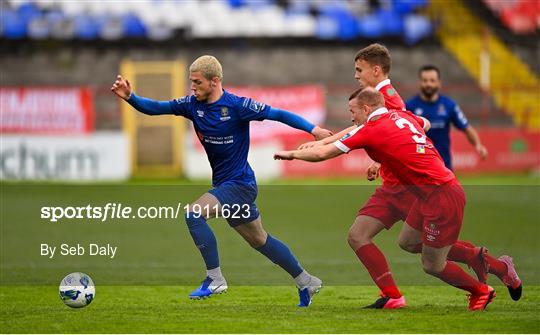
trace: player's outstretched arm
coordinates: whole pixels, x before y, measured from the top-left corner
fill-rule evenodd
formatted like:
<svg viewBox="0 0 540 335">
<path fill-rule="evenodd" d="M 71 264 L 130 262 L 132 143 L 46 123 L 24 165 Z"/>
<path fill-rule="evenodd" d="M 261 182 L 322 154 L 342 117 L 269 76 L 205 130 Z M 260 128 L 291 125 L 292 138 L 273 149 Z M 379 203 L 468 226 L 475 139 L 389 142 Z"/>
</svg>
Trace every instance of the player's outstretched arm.
<svg viewBox="0 0 540 335">
<path fill-rule="evenodd" d="M 481 142 L 480 138 L 476 130 L 470 125 L 464 129 L 465 134 L 468 140 L 475 148 L 478 154 L 482 159 L 486 159 L 488 155 L 488 152 L 486 148 Z"/>
<path fill-rule="evenodd" d="M 155 115 L 174 114 L 169 101 L 157 101 L 142 97 L 140 97 L 133 93 L 131 86 L 128 80 L 123 78 L 121 75 L 118 75 L 116 79 L 111 88 L 111 91 L 115 93 L 119 97 L 126 101 L 136 109 L 141 112 L 148 115 Z"/>
<path fill-rule="evenodd" d="M 326 144 L 326 145 L 314 147 L 307 149 L 303 150 L 283 151 L 278 152 L 274 154 L 274 160 L 291 160 L 295 159 L 307 161 L 312 162 L 317 162 L 322 161 L 336 157 L 344 153 L 333 144 Z"/>
<path fill-rule="evenodd" d="M 298 147 L 298 150 L 301 150 L 311 148 L 317 146 L 329 144 L 334 142 L 340 139 L 348 133 L 356 128 L 358 126 L 352 126 L 343 130 L 338 133 L 332 135 L 321 140 L 316 141 L 312 141 L 304 143 Z"/>
<path fill-rule="evenodd" d="M 331 136 L 333 132 L 314 125 L 310 122 L 300 116 L 290 112 L 276 108 L 271 107 L 268 112 L 267 119 L 277 121 L 288 125 L 292 127 L 297 129 L 302 130 L 311 134 L 318 140 Z"/>
</svg>

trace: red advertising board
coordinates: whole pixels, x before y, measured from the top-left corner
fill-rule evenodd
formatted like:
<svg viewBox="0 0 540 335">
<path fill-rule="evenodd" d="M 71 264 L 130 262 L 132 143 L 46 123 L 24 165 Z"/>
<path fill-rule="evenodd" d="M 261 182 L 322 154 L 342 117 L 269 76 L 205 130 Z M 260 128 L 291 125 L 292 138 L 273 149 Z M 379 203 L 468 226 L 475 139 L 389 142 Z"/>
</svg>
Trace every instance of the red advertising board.
<svg viewBox="0 0 540 335">
<path fill-rule="evenodd" d="M 92 91 L 88 88 L 74 87 L 67 88 L 59 87 L 0 87 L 0 129 L 2 133 L 64 134 L 85 133 L 93 131 L 94 127 L 94 112 Z"/>
<path fill-rule="evenodd" d="M 227 90 L 239 96 L 249 97 L 265 104 L 292 112 L 303 117 L 316 125 L 323 124 L 325 120 L 326 113 L 324 92 L 321 86 L 313 85 L 305 85 L 301 86 L 271 87 L 228 87 Z M 298 130 L 283 125 L 277 122 L 268 121 L 262 122 L 252 122 L 250 136 L 253 142 L 270 139 L 280 135 L 292 135 L 298 133 Z"/>
<path fill-rule="evenodd" d="M 523 130 L 516 128 L 482 128 L 478 130 L 480 138 L 490 154 L 486 160 L 482 160 L 477 154 L 472 145 L 469 144 L 464 134 L 454 130 L 451 134 L 452 138 L 452 151 L 453 163 L 455 171 L 473 172 L 525 171 L 540 168 L 540 132 L 535 132 Z"/>
</svg>

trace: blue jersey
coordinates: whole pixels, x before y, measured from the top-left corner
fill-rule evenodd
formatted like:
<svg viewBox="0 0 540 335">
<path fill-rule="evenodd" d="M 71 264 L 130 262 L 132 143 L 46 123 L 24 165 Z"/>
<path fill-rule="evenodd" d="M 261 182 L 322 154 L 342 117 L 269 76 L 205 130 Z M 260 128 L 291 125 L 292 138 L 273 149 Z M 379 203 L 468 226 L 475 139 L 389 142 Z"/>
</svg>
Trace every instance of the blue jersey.
<svg viewBox="0 0 540 335">
<path fill-rule="evenodd" d="M 197 135 L 207 154 L 212 170 L 212 182 L 215 187 L 227 181 L 236 181 L 255 184 L 255 175 L 247 160 L 250 142 L 249 133 L 249 122 L 254 120 L 261 121 L 267 118 L 268 111 L 271 107 L 248 98 L 239 97 L 225 91 L 220 99 L 213 103 L 200 102 L 192 95 L 169 101 L 174 114 L 186 117 L 192 121 Z"/>
<path fill-rule="evenodd" d="M 266 119 L 278 121 L 300 130 L 311 133 L 316 126 L 298 115 L 260 103 L 249 98 L 239 97 L 224 91 L 222 95 L 218 101 L 211 103 L 197 101 L 195 96 L 185 96 L 181 98 L 169 101 L 158 101 L 138 96 L 132 92 L 127 100 L 136 110 L 148 115 L 161 115 L 172 114 L 186 117 L 192 121 L 197 135 L 207 154 L 213 172 L 213 186 L 217 187 L 226 182 L 238 182 L 256 186 L 254 174 L 247 161 L 249 146 L 249 122 L 254 120 L 261 121 Z"/>
<path fill-rule="evenodd" d="M 452 169 L 452 163 L 450 151 L 451 144 L 450 137 L 450 124 L 453 124 L 457 129 L 463 130 L 468 127 L 468 121 L 458 105 L 450 98 L 442 95 L 434 102 L 424 100 L 418 95 L 406 101 L 406 108 L 415 114 L 427 118 L 431 124 L 431 129 L 427 132 L 427 136 L 431 139 L 439 153 L 442 157 L 447 168 Z"/>
</svg>

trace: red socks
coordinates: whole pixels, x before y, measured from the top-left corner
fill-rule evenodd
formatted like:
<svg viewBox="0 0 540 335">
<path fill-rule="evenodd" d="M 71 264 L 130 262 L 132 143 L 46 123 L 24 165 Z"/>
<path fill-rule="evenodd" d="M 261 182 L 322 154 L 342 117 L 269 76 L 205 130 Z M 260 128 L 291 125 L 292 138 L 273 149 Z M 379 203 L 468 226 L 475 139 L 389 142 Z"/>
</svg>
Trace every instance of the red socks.
<svg viewBox="0 0 540 335">
<path fill-rule="evenodd" d="M 448 260 L 469 264 L 469 263 L 475 256 L 475 250 L 473 245 L 467 242 L 461 241 L 457 241 L 451 248 L 447 256 Z"/>
<path fill-rule="evenodd" d="M 384 255 L 375 244 L 371 243 L 361 247 L 355 252 L 360 261 L 361 261 L 368 271 L 371 277 L 375 283 L 380 289 L 385 296 L 392 298 L 400 298 L 401 294 L 394 281 Z"/>
<path fill-rule="evenodd" d="M 495 274 L 498 278 L 502 280 L 503 277 L 507 275 L 508 270 L 506 264 L 502 262 L 488 254 L 485 257 L 485 258 L 489 266 L 488 272 L 492 274 Z"/>
<path fill-rule="evenodd" d="M 447 283 L 451 285 L 467 291 L 473 294 L 478 295 L 484 294 L 488 291 L 488 287 L 484 284 L 479 282 L 469 275 L 460 267 L 456 263 L 449 261 L 447 261 L 446 265 L 442 272 L 437 275 L 440 279 Z"/>
</svg>

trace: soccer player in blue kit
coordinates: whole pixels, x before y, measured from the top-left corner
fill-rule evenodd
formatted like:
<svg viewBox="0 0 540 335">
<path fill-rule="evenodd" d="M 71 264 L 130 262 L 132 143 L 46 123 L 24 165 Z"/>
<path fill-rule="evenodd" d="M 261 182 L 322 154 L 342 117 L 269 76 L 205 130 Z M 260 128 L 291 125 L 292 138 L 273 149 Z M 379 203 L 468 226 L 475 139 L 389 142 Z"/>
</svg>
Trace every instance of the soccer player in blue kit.
<svg viewBox="0 0 540 335">
<path fill-rule="evenodd" d="M 450 124 L 452 124 L 458 129 L 464 132 L 468 140 L 482 159 L 486 158 L 488 153 L 486 148 L 482 144 L 477 132 L 469 123 L 467 119 L 456 102 L 444 95 L 438 94 L 441 87 L 440 71 L 435 65 L 425 65 L 419 69 L 418 73 L 420 81 L 420 94 L 413 97 L 406 102 L 406 109 L 429 120 L 431 124 L 431 128 L 426 134 L 432 141 L 437 150 L 443 159 L 446 167 L 452 170 L 452 162 L 450 148 Z"/>
<path fill-rule="evenodd" d="M 216 217 L 225 217 L 230 225 L 255 249 L 289 273 L 296 283 L 300 300 L 299 307 L 306 307 L 310 305 L 313 295 L 322 288 L 322 281 L 304 270 L 292 252 L 284 243 L 270 235 L 264 230 L 259 212 L 255 202 L 258 192 L 254 173 L 247 160 L 249 148 L 249 121 L 275 120 L 312 134 L 317 140 L 333 135 L 330 131 L 323 129 L 292 113 L 266 105 L 249 98 L 239 97 L 222 89 L 223 70 L 219 61 L 213 56 L 206 55 L 198 58 L 189 66 L 192 95 L 169 101 L 156 101 L 138 96 L 132 92 L 129 82 L 119 75 L 111 88 L 112 91 L 142 113 L 149 115 L 159 115 L 170 114 L 184 117 L 192 121 L 197 135 L 207 154 L 212 170 L 212 188 L 189 206 L 185 219 L 190 233 L 205 262 L 207 271 L 201 286 L 190 294 L 190 299 L 201 299 L 227 291 L 228 286 L 221 272 L 216 238 L 206 221 Z"/>
</svg>

